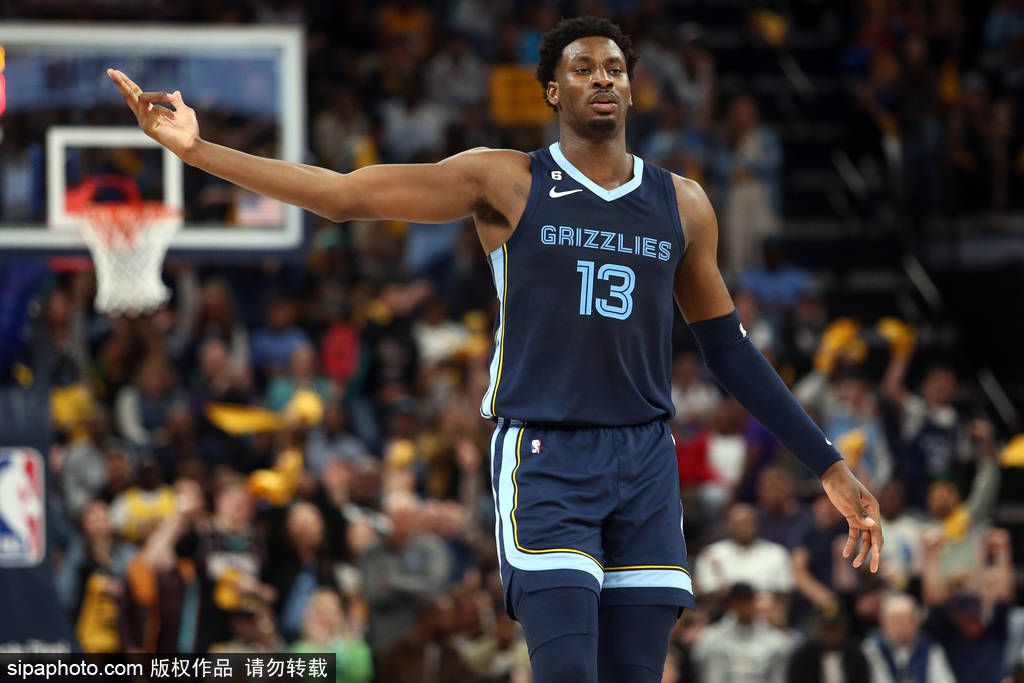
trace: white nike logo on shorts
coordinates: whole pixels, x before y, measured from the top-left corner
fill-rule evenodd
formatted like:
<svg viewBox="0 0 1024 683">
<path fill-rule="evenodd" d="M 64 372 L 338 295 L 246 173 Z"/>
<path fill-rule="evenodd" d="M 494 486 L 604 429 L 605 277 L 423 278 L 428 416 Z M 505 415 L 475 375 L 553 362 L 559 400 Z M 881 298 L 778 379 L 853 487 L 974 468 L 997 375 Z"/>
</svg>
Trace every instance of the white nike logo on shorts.
<svg viewBox="0 0 1024 683">
<path fill-rule="evenodd" d="M 549 192 L 549 196 L 552 198 L 557 198 L 568 195 L 578 192 L 582 192 L 581 188 L 565 191 L 558 192 L 555 187 L 552 187 Z"/>
</svg>

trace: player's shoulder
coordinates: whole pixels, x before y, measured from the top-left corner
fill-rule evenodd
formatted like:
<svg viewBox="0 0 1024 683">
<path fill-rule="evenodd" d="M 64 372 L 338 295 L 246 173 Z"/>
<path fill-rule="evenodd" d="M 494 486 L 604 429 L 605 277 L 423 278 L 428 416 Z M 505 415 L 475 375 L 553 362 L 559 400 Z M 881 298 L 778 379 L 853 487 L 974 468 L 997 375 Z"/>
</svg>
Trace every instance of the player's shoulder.
<svg viewBox="0 0 1024 683">
<path fill-rule="evenodd" d="M 460 177 L 478 187 L 496 189 L 509 184 L 509 180 L 522 184 L 529 179 L 531 172 L 530 155 L 517 150 L 477 147 L 458 153 L 446 159 L 440 163 L 456 171 Z"/>
<path fill-rule="evenodd" d="M 458 153 L 449 159 L 458 159 L 468 164 L 484 169 L 498 167 L 504 170 L 513 169 L 530 171 L 530 155 L 519 150 L 507 149 L 497 149 L 485 147 L 477 147 Z"/>
<path fill-rule="evenodd" d="M 705 223 L 714 220 L 714 211 L 707 194 L 701 185 L 694 180 L 671 172 L 672 183 L 674 187 L 679 211 L 684 225 L 694 222 Z"/>
<path fill-rule="evenodd" d="M 677 198 L 682 209 L 684 205 L 698 204 L 697 205 L 711 204 L 705 191 L 698 181 L 674 173 L 670 173 Z"/>
</svg>

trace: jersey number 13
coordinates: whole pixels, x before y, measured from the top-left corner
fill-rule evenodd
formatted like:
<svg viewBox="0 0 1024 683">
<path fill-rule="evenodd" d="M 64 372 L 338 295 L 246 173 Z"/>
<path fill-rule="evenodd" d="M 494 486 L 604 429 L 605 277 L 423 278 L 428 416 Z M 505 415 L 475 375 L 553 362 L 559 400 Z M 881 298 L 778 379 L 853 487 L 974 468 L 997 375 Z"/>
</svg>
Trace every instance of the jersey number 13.
<svg viewBox="0 0 1024 683">
<path fill-rule="evenodd" d="M 596 279 L 610 282 L 610 294 L 608 298 L 594 297 L 595 265 L 594 261 L 578 260 L 576 269 L 581 276 L 580 306 L 579 311 L 581 316 L 591 316 L 595 308 L 599 315 L 614 319 L 625 320 L 631 315 L 633 306 L 632 294 L 636 280 L 634 271 L 630 267 L 613 264 L 604 264 L 596 269 Z"/>
</svg>

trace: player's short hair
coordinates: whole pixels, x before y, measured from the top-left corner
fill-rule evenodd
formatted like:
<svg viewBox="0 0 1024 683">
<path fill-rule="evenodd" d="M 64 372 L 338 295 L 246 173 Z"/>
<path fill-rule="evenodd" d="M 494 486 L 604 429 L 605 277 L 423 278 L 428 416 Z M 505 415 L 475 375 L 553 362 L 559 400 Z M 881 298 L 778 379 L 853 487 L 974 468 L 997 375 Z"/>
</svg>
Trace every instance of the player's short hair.
<svg viewBox="0 0 1024 683">
<path fill-rule="evenodd" d="M 619 26 L 605 18 L 582 16 L 562 20 L 554 27 L 542 35 L 540 44 L 536 77 L 542 88 L 542 96 L 546 98 L 546 90 L 548 82 L 555 80 L 555 70 L 560 60 L 565 47 L 576 40 L 587 37 L 600 36 L 609 38 L 620 48 L 626 61 L 627 75 L 632 78 L 634 68 L 638 60 L 638 55 L 633 49 L 630 37 L 623 33 Z M 556 107 L 548 102 L 549 106 L 557 111 Z"/>
</svg>

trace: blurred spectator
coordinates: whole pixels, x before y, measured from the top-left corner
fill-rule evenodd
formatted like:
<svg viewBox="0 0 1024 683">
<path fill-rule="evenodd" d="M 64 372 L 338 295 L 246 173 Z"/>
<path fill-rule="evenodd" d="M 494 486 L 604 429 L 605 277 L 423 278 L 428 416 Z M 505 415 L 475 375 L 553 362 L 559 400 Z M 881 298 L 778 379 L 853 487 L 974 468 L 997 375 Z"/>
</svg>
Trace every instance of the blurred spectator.
<svg viewBox="0 0 1024 683">
<path fill-rule="evenodd" d="M 440 41 L 441 50 L 428 63 L 425 76 L 430 88 L 430 97 L 436 102 L 455 108 L 481 104 L 486 97 L 487 73 L 483 62 L 471 49 L 466 37 L 456 32 L 451 32 Z"/>
<path fill-rule="evenodd" d="M 193 381 L 190 401 L 192 419 L 196 426 L 197 449 L 204 462 L 211 464 L 225 464 L 233 462 L 235 453 L 241 450 L 238 444 L 210 421 L 206 413 L 211 403 L 249 404 L 253 395 L 252 377 L 248 369 L 233 370 L 227 345 L 220 338 L 210 337 L 199 347 L 199 376 Z"/>
<path fill-rule="evenodd" d="M 462 325 L 448 317 L 445 303 L 438 297 L 432 297 L 425 302 L 419 321 L 413 326 L 413 334 L 417 344 L 419 355 L 428 367 L 436 365 L 449 359 L 467 343 L 469 336 L 468 330 Z"/>
<path fill-rule="evenodd" d="M 852 683 L 871 680 L 871 671 L 867 660 L 857 642 L 848 639 L 848 619 L 834 607 L 819 615 L 813 637 L 794 651 L 789 661 L 786 679 L 787 683 Z"/>
<path fill-rule="evenodd" d="M 334 578 L 331 564 L 325 551 L 324 534 L 324 521 L 317 507 L 307 502 L 296 502 L 285 512 L 283 545 L 274 548 L 275 561 L 267 567 L 264 575 L 279 597 L 277 615 L 280 634 L 288 641 L 296 640 L 302 629 L 308 603 L 320 587 L 334 587 Z"/>
<path fill-rule="evenodd" d="M 940 565 L 944 575 L 970 572 L 976 563 L 979 550 L 983 546 L 989 530 L 1001 479 L 1000 466 L 996 458 L 992 441 L 992 426 L 984 421 L 976 421 L 971 428 L 984 445 L 979 448 L 977 470 L 966 500 L 962 500 L 959 489 L 954 482 L 947 480 L 937 481 L 929 488 L 927 506 L 932 528 L 940 531 L 943 541 L 943 548 L 940 555 Z"/>
<path fill-rule="evenodd" d="M 735 399 L 727 398 L 716 405 L 709 427 L 687 438 L 677 439 L 676 446 L 681 491 L 684 501 L 691 502 L 690 513 L 694 518 L 711 522 L 719 520 L 722 511 L 734 497 L 748 461 L 748 449 L 743 429 L 747 414 Z"/>
<path fill-rule="evenodd" d="M 383 123 L 383 137 L 385 160 L 394 163 L 410 162 L 423 157 L 435 157 L 441 152 L 439 146 L 450 118 L 450 111 L 440 104 L 426 98 L 424 91 L 424 79 L 422 75 L 417 75 L 402 84 L 400 95 L 384 101 L 381 105 L 380 115 Z"/>
<path fill-rule="evenodd" d="M 245 483 L 233 473 L 224 474 L 214 498 L 214 513 L 211 525 L 202 535 L 197 552 L 198 571 L 203 580 L 198 642 L 201 651 L 213 644 L 236 638 L 263 644 L 277 642 L 276 630 L 268 604 L 277 597 L 271 587 L 261 583 L 259 579 L 265 564 L 265 545 L 253 526 L 253 503 Z"/>
<path fill-rule="evenodd" d="M 370 456 L 365 443 L 346 429 L 344 406 L 337 402 L 330 402 L 326 408 L 323 421 L 319 428 L 312 431 L 306 445 L 306 466 L 314 475 L 320 475 L 330 460 L 340 459 L 352 462 Z"/>
<path fill-rule="evenodd" d="M 369 646 L 354 629 L 345 615 L 337 593 L 327 590 L 317 590 L 309 599 L 306 605 L 301 639 L 292 644 L 291 651 L 301 653 L 314 653 L 331 652 L 335 655 L 336 674 L 335 683 L 369 683 L 373 676 L 373 663 Z"/>
<path fill-rule="evenodd" d="M 693 350 L 685 350 L 676 356 L 673 363 L 672 386 L 672 399 L 675 410 L 674 423 L 683 435 L 687 436 L 692 432 L 700 429 L 710 422 L 715 409 L 722 400 L 719 390 L 703 376 L 703 364 L 698 353 Z"/>
<path fill-rule="evenodd" d="M 727 598 L 727 614 L 716 623 L 706 628 L 697 642 L 694 655 L 704 683 L 784 683 L 786 661 L 789 653 L 789 642 L 785 635 L 772 626 L 758 618 L 755 609 L 755 596 L 753 587 L 744 583 L 736 583 L 729 588 Z"/>
<path fill-rule="evenodd" d="M 162 474 L 155 460 L 149 456 L 143 456 L 139 461 L 136 478 L 137 484 L 120 493 L 113 501 L 110 510 L 110 518 L 119 534 L 131 543 L 141 543 L 161 521 L 174 513 L 176 498 L 173 488 L 162 483 Z"/>
<path fill-rule="evenodd" d="M 904 486 L 901 479 L 893 478 L 885 485 L 878 495 L 882 523 L 886 536 L 882 559 L 883 564 L 882 571 L 894 588 L 904 590 L 913 579 L 919 577 L 921 569 L 922 547 L 922 540 L 926 527 L 924 520 L 908 508 Z"/>
<path fill-rule="evenodd" d="M 61 487 L 66 513 L 72 519 L 78 519 L 87 504 L 99 496 L 103 489 L 106 477 L 103 449 L 109 445 L 111 428 L 109 411 L 105 407 L 96 405 L 85 423 L 84 437 L 69 444 L 63 458 L 63 465 L 61 469 Z"/>
<path fill-rule="evenodd" d="M 81 535 L 75 537 L 65 557 L 57 579 L 59 594 L 68 609 L 75 627 L 76 638 L 83 651 L 93 653 L 122 651 L 119 624 L 124 571 L 132 550 L 117 540 L 107 504 L 101 501 L 93 501 L 86 506 L 81 516 Z"/>
<path fill-rule="evenodd" d="M 790 550 L 799 545 L 804 535 L 812 525 L 811 517 L 808 510 L 794 496 L 792 477 L 787 471 L 776 465 L 762 470 L 757 486 L 757 504 L 759 537 L 767 541 L 778 544 Z"/>
<path fill-rule="evenodd" d="M 420 596 L 425 602 L 412 602 L 413 620 L 407 630 L 384 650 L 380 668 L 380 679 L 397 683 L 419 683 L 423 681 L 432 681 L 436 683 L 460 683 L 471 679 L 472 674 L 456 648 L 454 628 L 454 607 L 452 599 L 448 596 L 428 598 L 433 592 Z"/>
<path fill-rule="evenodd" d="M 360 334 L 350 321 L 339 314 L 331 323 L 321 340 L 320 347 L 320 363 L 326 376 L 339 387 L 345 387 L 356 373 L 362 360 L 360 349 Z"/>
<path fill-rule="evenodd" d="M 188 329 L 192 329 L 197 346 L 212 338 L 217 338 L 227 346 L 230 370 L 234 375 L 243 374 L 250 371 L 250 333 L 247 327 L 238 319 L 230 290 L 226 281 L 212 277 L 201 286 L 198 308 L 193 315 L 194 321 L 186 315 L 181 323 Z"/>
<path fill-rule="evenodd" d="M 408 42 L 414 56 L 418 58 L 423 56 L 431 43 L 434 19 L 427 6 L 414 0 L 392 0 L 382 4 L 378 12 L 377 19 L 381 44 L 387 44 L 393 42 Z"/>
<path fill-rule="evenodd" d="M 882 384 L 883 405 L 892 412 L 899 429 L 899 437 L 904 455 L 899 471 L 909 486 L 909 497 L 912 505 L 923 507 L 925 491 L 932 482 L 955 473 L 965 456 L 964 436 L 957 411 L 952 403 L 957 389 L 957 378 L 952 368 L 939 365 L 929 367 L 920 384 L 920 396 L 912 393 L 905 387 L 905 379 L 913 354 L 915 343 L 914 332 L 897 321 L 882 320 L 877 327 L 890 344 L 890 360 Z"/>
<path fill-rule="evenodd" d="M 461 657 L 478 678 L 489 683 L 508 680 L 512 683 L 529 681 L 531 677 L 528 648 L 516 622 L 502 608 L 497 610 L 492 623 L 481 624 L 481 635 L 463 644 L 460 648 Z M 490 620 L 489 612 L 493 611 L 486 596 L 481 594 L 485 604 L 479 606 L 480 618 Z"/>
<path fill-rule="evenodd" d="M 933 533 L 926 537 L 922 578 L 922 595 L 929 612 L 925 628 L 945 650 L 951 667 L 958 681 L 975 681 L 979 683 L 998 683 L 1002 680 L 1007 633 L 1008 609 L 1014 598 L 1015 582 L 1009 535 L 1004 529 L 994 529 L 989 534 L 984 548 L 977 557 L 978 561 L 971 574 L 952 577 L 943 574 L 940 560 L 941 536 Z"/>
<path fill-rule="evenodd" d="M 877 489 L 886 483 L 894 467 L 892 455 L 875 393 L 870 379 L 862 365 L 847 364 L 837 371 L 833 382 L 826 372 L 813 372 L 800 381 L 795 390 L 801 401 L 810 405 L 820 418 L 825 434 L 847 460 L 849 465 L 868 488 Z M 816 365 L 821 365 L 820 356 L 834 352 L 825 350 L 829 343 L 829 331 L 825 332 L 815 361 Z"/>
<path fill-rule="evenodd" d="M 142 362 L 132 383 L 121 389 L 117 395 L 115 413 L 118 432 L 134 445 L 148 447 L 164 446 L 171 438 L 168 426 L 174 412 L 186 412 L 186 401 L 184 395 L 177 387 L 177 380 L 170 361 L 166 356 L 153 354 Z"/>
<path fill-rule="evenodd" d="M 647 138 L 645 146 L 640 152 L 642 157 L 650 161 L 698 182 L 702 182 L 708 158 L 708 142 L 706 132 L 693 125 L 685 107 L 671 101 L 664 105 L 657 128 Z"/>
<path fill-rule="evenodd" d="M 238 653 L 275 653 L 284 650 L 283 643 L 276 631 L 272 614 L 268 606 L 264 602 L 254 601 L 246 604 L 234 606 L 227 615 L 230 636 L 228 640 L 211 644 L 209 648 L 209 652 Z"/>
<path fill-rule="evenodd" d="M 838 598 L 832 588 L 834 567 L 837 561 L 841 561 L 837 549 L 842 547 L 848 536 L 845 521 L 834 508 L 825 494 L 821 493 L 815 499 L 811 508 L 813 525 L 805 531 L 797 546 L 792 551 L 793 575 L 796 588 L 800 595 L 812 605 L 820 609 L 835 607 L 838 603 Z"/>
<path fill-rule="evenodd" d="M 920 632 L 921 620 L 917 604 L 911 596 L 904 594 L 892 594 L 885 599 L 882 606 L 880 631 L 865 641 L 864 651 L 871 668 L 871 679 L 873 683 L 956 683 L 942 648 Z"/>
<path fill-rule="evenodd" d="M 412 493 L 393 492 L 384 500 L 384 509 L 390 519 L 392 528 L 386 539 L 367 550 L 360 565 L 366 598 L 371 608 L 369 640 L 375 652 L 383 653 L 419 622 L 421 629 L 432 631 L 437 625 L 421 612 L 430 599 L 446 587 L 450 574 L 450 560 L 440 539 L 434 535 L 423 531 L 421 522 L 422 504 Z"/>
<path fill-rule="evenodd" d="M 771 322 L 761 315 L 761 309 L 757 298 L 751 292 L 739 291 L 734 296 L 737 313 L 752 344 L 771 361 L 777 357 L 778 343 L 775 330 Z"/>
<path fill-rule="evenodd" d="M 731 102 L 728 122 L 725 127 L 723 144 L 719 148 L 714 163 L 717 181 L 721 189 L 723 204 L 721 215 L 722 239 L 725 251 L 724 264 L 729 272 L 736 274 L 757 262 L 762 241 L 776 232 L 780 222 L 779 216 L 781 199 L 779 184 L 782 159 L 782 149 L 775 132 L 761 123 L 757 103 L 750 95 L 739 95 Z"/>
<path fill-rule="evenodd" d="M 758 591 L 774 592 L 786 597 L 793 590 L 794 582 L 789 556 L 784 546 L 758 538 L 757 514 L 754 507 L 746 504 L 735 504 L 728 510 L 727 527 L 728 538 L 711 544 L 698 556 L 695 569 L 699 588 L 703 594 L 708 595 L 722 592 L 734 584 L 743 583 Z"/>
<path fill-rule="evenodd" d="M 369 136 L 370 128 L 366 115 L 355 92 L 349 88 L 339 88 L 334 93 L 330 106 L 323 109 L 314 117 L 312 130 L 314 148 L 320 162 L 326 167 L 339 172 L 348 172 L 357 167 L 357 162 L 366 151 L 367 147 L 373 144 Z"/>
<path fill-rule="evenodd" d="M 323 403 L 331 400 L 334 392 L 327 379 L 317 374 L 315 349 L 309 344 L 299 344 L 293 348 L 289 362 L 288 372 L 274 377 L 267 386 L 266 395 L 267 406 L 272 410 L 277 411 L 285 410 L 292 399 L 301 391 L 312 393 Z"/>
<path fill-rule="evenodd" d="M 252 363 L 266 377 L 273 377 L 283 372 L 288 365 L 296 348 L 310 343 L 307 333 L 297 325 L 297 311 L 294 303 L 287 298 L 279 297 L 270 303 L 266 316 L 266 327 L 257 332 L 252 339 Z"/>
<path fill-rule="evenodd" d="M 641 40 L 640 45 L 643 62 L 650 65 L 656 74 L 663 89 L 667 89 L 674 99 L 683 106 L 685 118 L 701 130 L 707 131 L 713 121 L 717 91 L 715 62 L 710 52 L 703 43 L 704 30 L 696 23 L 684 23 L 673 33 L 669 31 L 655 32 L 656 40 Z"/>
<path fill-rule="evenodd" d="M 760 264 L 750 266 L 740 274 L 740 290 L 751 293 L 767 314 L 780 314 L 795 308 L 810 287 L 810 275 L 805 269 L 785 261 L 783 246 L 779 239 L 767 238 L 762 244 L 762 258 Z"/>
<path fill-rule="evenodd" d="M 786 636 L 791 646 L 796 646 L 803 642 L 805 638 L 804 634 L 798 629 L 790 627 L 788 619 L 789 601 L 780 598 L 776 593 L 762 592 L 755 597 L 755 609 L 757 618 L 770 625 Z"/>
<path fill-rule="evenodd" d="M 138 649 L 145 652 L 195 652 L 198 633 L 201 593 L 195 558 L 199 535 L 206 522 L 202 487 L 197 481 L 185 479 L 175 482 L 176 508 L 172 514 L 162 519 L 127 566 L 127 597 L 121 630 L 125 637 L 125 651 Z"/>
</svg>

